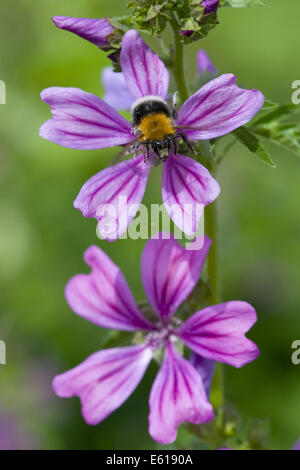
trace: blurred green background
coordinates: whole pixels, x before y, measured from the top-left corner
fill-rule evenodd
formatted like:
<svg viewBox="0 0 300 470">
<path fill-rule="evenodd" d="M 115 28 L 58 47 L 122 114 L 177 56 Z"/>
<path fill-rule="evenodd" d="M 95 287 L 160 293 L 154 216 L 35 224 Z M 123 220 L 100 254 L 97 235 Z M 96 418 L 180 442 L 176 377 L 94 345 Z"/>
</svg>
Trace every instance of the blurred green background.
<svg viewBox="0 0 300 470">
<path fill-rule="evenodd" d="M 126 12 L 125 1 L 77 0 L 2 0 L 0 7 L 0 77 L 7 85 L 7 105 L 0 105 L 0 284 L 0 338 L 7 344 L 7 365 L 0 365 L 0 440 L 9 420 L 17 428 L 12 433 L 13 446 L 49 449 L 138 449 L 156 448 L 147 431 L 148 395 L 157 366 L 151 366 L 138 389 L 122 407 L 97 427 L 89 427 L 81 418 L 78 398 L 63 400 L 56 397 L 49 386 L 53 376 L 76 365 L 104 344 L 106 332 L 75 315 L 64 301 L 64 285 L 73 274 L 87 271 L 82 259 L 82 252 L 93 242 L 101 246 L 122 269 L 138 301 L 144 297 L 139 271 L 140 257 L 145 241 L 120 240 L 112 244 L 96 239 L 95 220 L 83 218 L 80 212 L 73 209 L 72 203 L 83 183 L 91 176 L 111 163 L 116 150 L 79 151 L 63 148 L 39 138 L 38 128 L 50 115 L 48 106 L 40 101 L 39 92 L 48 86 L 75 86 L 101 96 L 100 70 L 110 63 L 96 47 L 72 34 L 56 29 L 49 18 L 54 15 L 89 17 L 118 16 Z M 262 349 L 258 360 L 240 370 L 226 367 L 226 395 L 245 416 L 270 419 L 272 444 L 281 449 L 290 448 L 300 434 L 300 367 L 291 364 L 292 342 L 300 338 L 299 291 L 300 274 L 299 161 L 294 155 L 278 147 L 267 144 L 277 165 L 276 170 L 267 167 L 241 146 L 237 144 L 222 164 L 218 178 L 222 188 L 220 199 L 221 265 L 224 299 L 242 299 L 254 304 L 260 319 L 249 335 Z M 271 9 L 220 9 L 220 24 L 206 39 L 187 48 L 187 75 L 196 74 L 195 54 L 198 48 L 205 48 L 219 71 L 237 73 L 239 85 L 249 88 L 258 88 L 270 99 L 281 102 L 290 102 L 292 81 L 300 79 L 299 34 L 300 3 L 293 0 L 269 0 Z M 147 189 L 145 203 L 160 202 L 160 169 L 153 171 Z"/>
</svg>

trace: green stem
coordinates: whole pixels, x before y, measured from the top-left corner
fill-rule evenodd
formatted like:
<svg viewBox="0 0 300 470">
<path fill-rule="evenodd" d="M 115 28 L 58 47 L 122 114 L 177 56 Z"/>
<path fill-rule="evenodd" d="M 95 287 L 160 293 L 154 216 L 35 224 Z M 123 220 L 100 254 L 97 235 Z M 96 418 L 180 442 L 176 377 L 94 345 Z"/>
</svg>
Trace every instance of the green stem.
<svg viewBox="0 0 300 470">
<path fill-rule="evenodd" d="M 213 241 L 207 258 L 208 268 L 208 281 L 211 290 L 210 301 L 210 305 L 220 303 L 221 299 L 221 293 L 219 269 L 218 237 L 217 202 L 215 201 L 206 207 L 205 212 L 205 227 L 207 236 Z M 174 60 L 172 66 L 181 103 L 182 103 L 189 97 L 188 89 L 184 75 L 184 59 L 183 44 L 180 39 L 179 28 L 176 18 L 171 21 L 171 26 L 174 34 L 175 50 Z M 222 420 L 222 406 L 224 402 L 223 364 L 217 363 L 215 373 L 213 378 L 210 397 L 214 408 L 219 410 L 219 414 Z M 200 152 L 199 159 L 209 170 L 212 176 L 215 176 L 218 164 L 211 149 L 209 141 L 203 141 L 199 144 Z"/>
<path fill-rule="evenodd" d="M 221 301 L 220 277 L 218 268 L 219 264 L 218 257 L 219 257 L 218 248 L 218 236 L 217 232 L 218 228 L 217 211 L 217 200 L 206 207 L 205 212 L 205 219 L 206 235 L 210 238 L 212 242 L 210 250 L 208 254 L 207 260 L 208 272 L 208 280 L 211 290 L 211 304 L 215 304 Z"/>
<path fill-rule="evenodd" d="M 219 268 L 219 257 L 218 234 L 217 200 L 213 202 L 205 208 L 205 222 L 206 234 L 212 241 L 211 247 L 209 251 L 207 259 L 208 273 L 208 282 L 211 289 L 210 304 L 213 305 L 221 302 L 221 288 Z M 214 377 L 212 383 L 210 398 L 214 408 L 218 408 L 224 404 L 224 375 L 223 366 L 221 363 L 217 363 Z M 209 167 L 212 176 L 215 176 L 217 168 L 217 162 L 211 159 Z"/>
<path fill-rule="evenodd" d="M 189 96 L 188 88 L 185 80 L 184 69 L 184 47 L 180 37 L 179 26 L 175 18 L 170 22 L 174 35 L 175 51 L 173 67 L 174 75 L 176 81 L 177 89 L 181 103 L 185 102 Z"/>
</svg>

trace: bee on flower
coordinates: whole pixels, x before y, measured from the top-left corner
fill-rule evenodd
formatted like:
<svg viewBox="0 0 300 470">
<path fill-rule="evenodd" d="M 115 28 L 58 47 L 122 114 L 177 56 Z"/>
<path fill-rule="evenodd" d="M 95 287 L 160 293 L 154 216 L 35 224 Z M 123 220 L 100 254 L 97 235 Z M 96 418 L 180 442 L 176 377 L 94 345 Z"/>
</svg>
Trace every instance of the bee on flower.
<svg viewBox="0 0 300 470">
<path fill-rule="evenodd" d="M 204 207 L 214 201 L 220 193 L 219 183 L 212 177 L 207 168 L 194 159 L 178 153 L 177 142 L 182 139 L 191 150 L 191 141 L 212 139 L 226 134 L 250 121 L 263 105 L 264 97 L 260 91 L 239 88 L 236 83 L 236 77 L 231 74 L 224 74 L 212 80 L 206 84 L 184 102 L 178 111 L 168 103 L 169 73 L 163 62 L 146 44 L 137 31 L 130 30 L 123 36 L 120 60 L 122 71 L 122 78 L 133 99 L 132 108 L 132 121 L 130 122 L 121 115 L 108 103 L 96 96 L 75 88 L 51 87 L 41 93 L 42 100 L 51 106 L 52 118 L 43 124 L 40 129 L 40 135 L 44 138 L 66 147 L 77 149 L 98 149 L 117 146 L 135 154 L 132 158 L 100 171 L 84 184 L 74 203 L 74 207 L 80 210 L 85 217 L 95 217 L 100 223 L 99 208 L 110 203 L 115 209 L 118 232 L 114 239 L 123 234 L 133 219 L 143 198 L 152 162 L 157 163 L 157 159 L 163 163 L 162 188 L 162 200 L 170 217 L 183 232 L 190 236 L 195 235 L 202 212 L 192 209 L 198 205 Z M 95 20 L 88 20 L 78 23 L 78 19 L 69 19 L 66 28 L 76 33 L 76 28 L 80 23 L 80 30 L 77 34 L 99 44 L 99 30 L 94 41 Z M 116 92 L 115 100 L 119 101 L 119 108 L 124 109 L 121 99 L 124 95 L 124 86 L 120 97 Z M 131 210 L 127 211 L 119 205 L 120 195 Z M 174 205 L 180 210 L 174 211 Z M 128 105 L 128 93 L 126 99 Z"/>
</svg>

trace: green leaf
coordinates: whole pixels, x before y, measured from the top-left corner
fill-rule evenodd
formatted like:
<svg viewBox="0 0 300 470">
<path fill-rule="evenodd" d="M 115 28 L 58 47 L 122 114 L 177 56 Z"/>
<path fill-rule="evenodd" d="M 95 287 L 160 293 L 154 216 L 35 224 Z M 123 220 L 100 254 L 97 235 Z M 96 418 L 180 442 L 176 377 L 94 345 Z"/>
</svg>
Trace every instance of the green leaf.
<svg viewBox="0 0 300 470">
<path fill-rule="evenodd" d="M 265 97 L 264 103 L 260 111 L 260 112 L 264 113 L 270 110 L 272 110 L 276 107 L 279 106 L 278 104 L 266 98 Z"/>
<path fill-rule="evenodd" d="M 196 32 L 201 30 L 199 23 L 192 18 L 188 18 L 188 19 L 182 21 L 181 25 L 181 29 L 184 31 L 191 31 Z"/>
<path fill-rule="evenodd" d="M 248 128 L 244 127 L 239 128 L 232 132 L 238 139 L 242 143 L 253 153 L 261 160 L 265 163 L 274 168 L 276 167 L 275 163 L 272 160 L 268 152 L 263 145 L 259 140 Z"/>
<path fill-rule="evenodd" d="M 239 8 L 244 7 L 269 7 L 263 1 L 259 0 L 223 0 L 223 2 L 221 2 L 220 6 L 229 7 Z"/>
<path fill-rule="evenodd" d="M 157 6 L 150 5 L 150 6 L 147 13 L 146 20 L 146 21 L 151 20 L 155 18 L 159 15 L 161 10 L 162 10 L 163 6 L 164 5 L 155 5 Z"/>
<path fill-rule="evenodd" d="M 173 17 L 173 13 L 176 8 L 176 3 L 172 0 L 134 0 L 127 4 L 127 8 L 132 11 L 132 22 L 135 29 L 140 30 L 147 31 L 154 35 L 161 34 L 168 22 Z M 180 4 L 184 0 L 179 0 Z"/>
<path fill-rule="evenodd" d="M 198 40 L 206 37 L 210 31 L 218 25 L 218 21 L 216 13 L 205 14 L 201 19 L 195 20 L 190 18 L 181 20 L 180 27 L 181 30 L 189 30 L 195 32 L 190 36 L 183 36 L 182 39 L 185 44 L 188 44 Z M 188 27 L 191 26 L 191 29 Z"/>
<path fill-rule="evenodd" d="M 253 125 L 251 127 L 255 127 L 264 125 L 268 125 L 275 121 L 281 121 L 288 118 L 294 113 L 300 112 L 299 106 L 289 103 L 281 105 L 279 104 L 275 104 L 273 103 L 271 107 L 269 101 L 266 105 L 264 105 L 253 121 Z"/>
<path fill-rule="evenodd" d="M 300 156 L 300 123 L 287 123 L 273 122 L 270 126 L 265 126 L 255 127 L 252 131 L 259 135 L 265 137 L 287 149 L 293 152 L 298 156 Z"/>
<path fill-rule="evenodd" d="M 119 17 L 109 17 L 109 21 L 111 25 L 115 27 L 117 29 L 121 30 L 123 29 L 125 33 L 129 28 L 132 28 L 132 22 L 130 16 L 121 16 Z"/>
<path fill-rule="evenodd" d="M 250 129 L 254 134 L 265 137 L 300 156 L 300 124 L 295 122 L 283 122 L 295 114 L 300 112 L 299 106 L 289 103 L 281 105 L 272 103 L 267 101 L 254 120 Z"/>
</svg>

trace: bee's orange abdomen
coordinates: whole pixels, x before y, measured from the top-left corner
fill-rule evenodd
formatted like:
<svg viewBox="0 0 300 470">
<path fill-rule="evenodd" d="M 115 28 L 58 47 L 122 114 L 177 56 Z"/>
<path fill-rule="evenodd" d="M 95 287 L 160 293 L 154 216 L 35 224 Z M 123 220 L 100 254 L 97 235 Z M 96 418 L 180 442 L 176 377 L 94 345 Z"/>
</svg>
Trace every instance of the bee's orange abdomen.
<svg viewBox="0 0 300 470">
<path fill-rule="evenodd" d="M 155 113 L 144 116 L 139 124 L 138 129 L 141 134 L 140 139 L 145 141 L 146 140 L 160 140 L 167 136 L 167 135 L 174 134 L 175 130 L 173 126 L 171 118 L 162 113 Z"/>
</svg>

